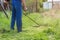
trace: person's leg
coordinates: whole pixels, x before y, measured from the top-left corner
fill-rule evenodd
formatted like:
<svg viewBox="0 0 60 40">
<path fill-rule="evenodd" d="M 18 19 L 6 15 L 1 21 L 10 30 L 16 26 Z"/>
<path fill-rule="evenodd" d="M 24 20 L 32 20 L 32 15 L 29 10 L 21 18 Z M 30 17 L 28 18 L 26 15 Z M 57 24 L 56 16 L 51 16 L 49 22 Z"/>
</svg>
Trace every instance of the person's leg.
<svg viewBox="0 0 60 40">
<path fill-rule="evenodd" d="M 14 30 L 14 26 L 15 22 L 16 12 L 14 7 L 12 7 L 12 13 L 11 24 L 11 30 Z"/>
<path fill-rule="evenodd" d="M 22 8 L 18 7 L 16 9 L 16 21 L 18 33 L 19 32 L 23 31 L 22 30 Z"/>
</svg>

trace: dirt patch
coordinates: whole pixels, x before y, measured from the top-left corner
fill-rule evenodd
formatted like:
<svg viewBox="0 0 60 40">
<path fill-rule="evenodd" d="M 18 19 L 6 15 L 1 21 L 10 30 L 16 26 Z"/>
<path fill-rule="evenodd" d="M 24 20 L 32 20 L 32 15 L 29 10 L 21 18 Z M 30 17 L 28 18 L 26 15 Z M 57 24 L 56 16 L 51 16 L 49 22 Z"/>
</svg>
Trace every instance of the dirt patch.
<svg viewBox="0 0 60 40">
<path fill-rule="evenodd" d="M 55 18 L 60 18 L 60 10 L 51 10 L 47 11 L 41 14 L 44 16 Z"/>
</svg>

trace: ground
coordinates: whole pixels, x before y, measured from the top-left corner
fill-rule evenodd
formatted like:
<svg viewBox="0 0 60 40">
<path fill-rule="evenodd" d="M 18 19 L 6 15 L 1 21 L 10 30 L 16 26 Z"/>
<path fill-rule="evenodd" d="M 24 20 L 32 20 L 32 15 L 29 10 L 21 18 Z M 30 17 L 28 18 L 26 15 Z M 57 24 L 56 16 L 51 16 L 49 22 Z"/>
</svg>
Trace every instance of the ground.
<svg viewBox="0 0 60 40">
<path fill-rule="evenodd" d="M 46 16 L 56 18 L 60 18 L 60 9 L 54 9 L 52 10 L 51 8 L 51 10 L 44 12 L 43 15 Z"/>
<path fill-rule="evenodd" d="M 39 26 L 32 21 L 30 19 L 23 15 L 22 21 L 23 19 L 22 23 L 23 21 L 22 32 L 18 33 L 17 32 L 16 27 L 15 25 L 15 30 L 10 32 L 6 32 L 9 30 L 10 30 L 10 24 L 11 16 L 10 19 L 8 19 L 4 16 L 3 12 L 0 12 L 0 40 L 60 40 L 60 19 L 58 18 L 56 19 L 54 18 L 41 15 L 41 13 L 34 13 L 28 14 L 28 16 L 35 20 L 36 20 L 37 23 L 41 25 Z M 8 30 L 5 32 L 3 32 L 3 29 Z M 9 14 L 9 16 L 10 16 L 10 15 Z M 37 28 L 37 26 L 38 26 L 38 27 Z"/>
</svg>

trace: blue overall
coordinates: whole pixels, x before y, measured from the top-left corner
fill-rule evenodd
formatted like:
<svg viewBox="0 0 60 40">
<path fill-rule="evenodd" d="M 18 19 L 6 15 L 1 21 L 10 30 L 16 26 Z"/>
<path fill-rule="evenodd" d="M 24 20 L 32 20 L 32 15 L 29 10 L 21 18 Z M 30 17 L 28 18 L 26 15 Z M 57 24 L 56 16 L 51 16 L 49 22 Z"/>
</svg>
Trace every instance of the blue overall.
<svg viewBox="0 0 60 40">
<path fill-rule="evenodd" d="M 18 32 L 22 31 L 22 5 L 21 0 L 12 0 L 12 14 L 11 25 L 11 29 L 14 30 L 15 20 L 16 22 Z"/>
</svg>

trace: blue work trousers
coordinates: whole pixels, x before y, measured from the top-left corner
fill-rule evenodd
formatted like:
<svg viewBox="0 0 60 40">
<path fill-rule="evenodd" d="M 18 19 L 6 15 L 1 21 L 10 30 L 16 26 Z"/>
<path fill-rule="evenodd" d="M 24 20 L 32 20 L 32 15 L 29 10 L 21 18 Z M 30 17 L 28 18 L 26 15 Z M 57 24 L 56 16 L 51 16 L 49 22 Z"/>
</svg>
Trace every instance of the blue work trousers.
<svg viewBox="0 0 60 40">
<path fill-rule="evenodd" d="M 12 13 L 11 26 L 11 30 L 14 30 L 15 21 L 16 23 L 18 32 L 22 31 L 22 5 L 21 0 L 12 0 Z"/>
</svg>

